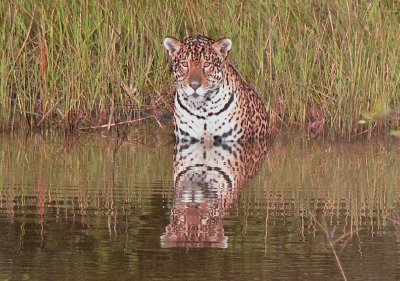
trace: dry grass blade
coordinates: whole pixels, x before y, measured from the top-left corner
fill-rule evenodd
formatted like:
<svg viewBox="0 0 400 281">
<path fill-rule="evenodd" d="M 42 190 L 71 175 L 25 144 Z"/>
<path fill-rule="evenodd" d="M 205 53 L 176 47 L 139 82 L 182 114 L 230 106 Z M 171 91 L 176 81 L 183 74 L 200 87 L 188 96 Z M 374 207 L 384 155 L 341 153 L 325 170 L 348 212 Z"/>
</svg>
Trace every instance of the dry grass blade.
<svg viewBox="0 0 400 281">
<path fill-rule="evenodd" d="M 36 126 L 39 127 L 46 118 L 54 111 L 61 100 L 61 98 L 58 100 L 57 100 L 55 104 L 45 113 L 41 119 L 37 124 Z"/>
<path fill-rule="evenodd" d="M 33 24 L 35 17 L 35 10 L 34 10 L 31 16 L 31 19 L 28 30 L 26 34 L 26 36 L 21 47 L 18 52 L 15 59 L 14 64 L 15 66 L 15 64 L 21 55 L 23 51 L 27 44 L 29 38 L 31 34 Z"/>
<path fill-rule="evenodd" d="M 154 117 L 155 116 L 149 116 L 151 117 L 146 117 L 132 120 L 119 122 L 117 123 L 110 123 L 102 125 L 87 127 L 79 128 L 79 130 L 86 130 L 95 129 L 104 128 L 108 128 L 120 125 L 125 125 L 140 122 L 146 120 L 148 120 Z"/>
</svg>

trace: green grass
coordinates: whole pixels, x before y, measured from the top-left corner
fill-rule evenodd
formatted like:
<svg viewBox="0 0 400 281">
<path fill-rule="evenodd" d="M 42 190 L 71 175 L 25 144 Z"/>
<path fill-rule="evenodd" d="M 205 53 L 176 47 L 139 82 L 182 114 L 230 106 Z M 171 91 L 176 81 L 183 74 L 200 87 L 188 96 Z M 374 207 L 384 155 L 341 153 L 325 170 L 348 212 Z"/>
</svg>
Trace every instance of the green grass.
<svg viewBox="0 0 400 281">
<path fill-rule="evenodd" d="M 206 34 L 214 38 L 231 37 L 234 44 L 230 57 L 241 73 L 265 98 L 271 117 L 271 127 L 299 127 L 313 134 L 331 133 L 347 137 L 366 132 L 380 131 L 385 133 L 399 128 L 400 88 L 400 5 L 395 1 L 263 1 L 258 0 L 240 1 L 95 1 L 49 1 L 18 0 L 0 2 L 0 122 L 2 129 L 46 127 L 72 129 L 134 119 L 137 115 L 137 109 L 170 109 L 172 75 L 169 62 L 161 43 L 164 36 L 174 36 L 181 39 L 191 34 Z"/>
</svg>

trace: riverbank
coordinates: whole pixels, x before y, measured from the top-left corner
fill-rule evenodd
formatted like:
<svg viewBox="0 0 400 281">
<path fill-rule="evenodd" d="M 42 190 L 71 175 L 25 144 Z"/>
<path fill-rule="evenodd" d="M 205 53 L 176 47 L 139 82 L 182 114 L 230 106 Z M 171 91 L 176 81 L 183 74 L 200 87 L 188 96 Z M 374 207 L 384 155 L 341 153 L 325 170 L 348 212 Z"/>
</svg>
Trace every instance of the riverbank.
<svg viewBox="0 0 400 281">
<path fill-rule="evenodd" d="M 25 1 L 17 0 L 0 4 L 0 103 L 0 126 L 3 130 L 49 128 L 72 132 L 85 128 L 112 127 L 122 122 L 134 126 L 137 122 L 132 120 L 147 118 L 160 123 L 169 118 L 172 111 L 171 101 L 173 93 L 171 67 L 161 43 L 164 36 L 174 36 L 182 39 L 189 34 L 206 34 L 214 38 L 232 37 L 233 47 L 230 57 L 246 80 L 265 97 L 270 117 L 270 132 L 274 133 L 284 128 L 299 128 L 313 136 L 331 134 L 347 137 L 362 134 L 370 135 L 374 133 L 398 135 L 400 126 L 400 65 L 398 57 L 400 53 L 400 11 L 395 3 L 376 2 L 356 4 L 341 1 L 291 2 L 250 0 L 227 3 L 209 0 L 196 3 L 184 1 L 132 2 L 110 1 Z"/>
</svg>

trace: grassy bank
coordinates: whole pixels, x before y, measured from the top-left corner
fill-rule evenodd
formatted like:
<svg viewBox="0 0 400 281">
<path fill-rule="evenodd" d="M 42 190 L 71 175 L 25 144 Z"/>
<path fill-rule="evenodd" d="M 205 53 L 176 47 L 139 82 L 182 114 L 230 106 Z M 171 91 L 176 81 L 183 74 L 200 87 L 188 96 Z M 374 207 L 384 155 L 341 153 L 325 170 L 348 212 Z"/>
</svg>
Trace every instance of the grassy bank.
<svg viewBox="0 0 400 281">
<path fill-rule="evenodd" d="M 169 86 L 172 81 L 170 66 L 161 43 L 166 35 L 182 38 L 191 34 L 206 34 L 215 38 L 230 36 L 234 44 L 230 57 L 243 75 L 264 96 L 271 115 L 271 129 L 296 126 L 315 134 L 330 132 L 347 137 L 366 132 L 376 131 L 398 133 L 400 105 L 400 7 L 396 1 L 297 1 L 261 1 L 257 0 L 224 2 L 208 1 L 50 1 L 17 0 L 0 2 L 0 123 L 3 128 L 27 127 L 55 127 L 67 130 L 131 120 L 146 112 L 150 118 L 161 115 L 160 111 L 170 111 L 172 90 Z"/>
</svg>

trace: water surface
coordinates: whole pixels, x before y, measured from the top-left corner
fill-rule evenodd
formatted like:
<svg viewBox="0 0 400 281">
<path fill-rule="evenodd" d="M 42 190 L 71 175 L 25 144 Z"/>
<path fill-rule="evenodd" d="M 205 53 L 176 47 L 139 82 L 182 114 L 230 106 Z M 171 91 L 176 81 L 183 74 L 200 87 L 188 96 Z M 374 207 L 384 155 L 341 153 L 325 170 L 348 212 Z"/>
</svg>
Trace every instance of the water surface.
<svg viewBox="0 0 400 281">
<path fill-rule="evenodd" d="M 399 141 L 394 139 L 380 139 L 367 141 L 333 142 L 292 137 L 279 137 L 272 141 L 245 147 L 233 146 L 209 146 L 198 144 L 176 147 L 163 137 L 149 135 L 138 139 L 133 136 L 123 138 L 84 134 L 70 139 L 54 135 L 0 135 L 0 279 L 11 280 L 309 280 L 343 280 L 341 267 L 348 280 L 400 280 L 400 178 Z"/>
</svg>

